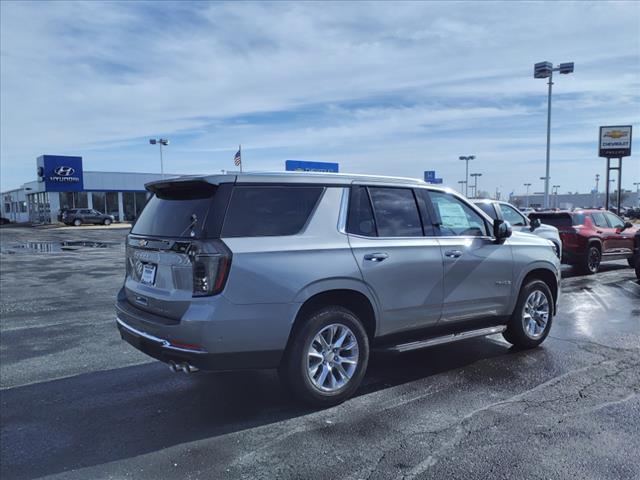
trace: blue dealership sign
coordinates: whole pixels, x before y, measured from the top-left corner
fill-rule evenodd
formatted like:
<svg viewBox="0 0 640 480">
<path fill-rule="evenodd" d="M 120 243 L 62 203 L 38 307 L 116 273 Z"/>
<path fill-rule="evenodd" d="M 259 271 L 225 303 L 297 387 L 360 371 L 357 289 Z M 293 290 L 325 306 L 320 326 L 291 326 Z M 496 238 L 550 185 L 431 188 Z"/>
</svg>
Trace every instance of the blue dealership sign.
<svg viewBox="0 0 640 480">
<path fill-rule="evenodd" d="M 436 172 L 434 171 L 424 171 L 424 180 L 426 183 L 437 184 L 442 184 L 443 182 L 442 178 L 436 178 Z"/>
<path fill-rule="evenodd" d="M 56 192 L 72 192 L 83 191 L 83 176 L 82 157 L 75 156 L 41 155 L 37 160 L 38 181 L 45 183 L 45 191 Z"/>
<path fill-rule="evenodd" d="M 319 162 L 312 161 L 292 160 L 285 160 L 285 171 L 296 171 L 319 172 L 330 172 L 339 173 L 339 163 Z"/>
</svg>

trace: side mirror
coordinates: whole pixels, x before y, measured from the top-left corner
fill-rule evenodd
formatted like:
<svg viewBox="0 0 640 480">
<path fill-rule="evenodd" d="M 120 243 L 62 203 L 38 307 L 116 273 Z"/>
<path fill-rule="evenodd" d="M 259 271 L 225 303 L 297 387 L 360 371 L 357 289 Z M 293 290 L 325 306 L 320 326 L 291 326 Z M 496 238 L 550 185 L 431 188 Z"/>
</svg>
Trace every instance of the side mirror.
<svg viewBox="0 0 640 480">
<path fill-rule="evenodd" d="M 541 222 L 539 218 L 535 218 L 530 221 L 530 230 L 533 231 L 541 226 Z"/>
<path fill-rule="evenodd" d="M 624 227 L 623 230 L 626 229 L 633 228 L 633 224 L 629 223 L 631 222 L 628 222 L 628 221 L 624 223 Z"/>
<path fill-rule="evenodd" d="M 508 238 L 512 235 L 512 229 L 510 223 L 507 221 L 495 219 L 493 225 L 494 236 L 497 242 L 501 242 Z"/>
</svg>

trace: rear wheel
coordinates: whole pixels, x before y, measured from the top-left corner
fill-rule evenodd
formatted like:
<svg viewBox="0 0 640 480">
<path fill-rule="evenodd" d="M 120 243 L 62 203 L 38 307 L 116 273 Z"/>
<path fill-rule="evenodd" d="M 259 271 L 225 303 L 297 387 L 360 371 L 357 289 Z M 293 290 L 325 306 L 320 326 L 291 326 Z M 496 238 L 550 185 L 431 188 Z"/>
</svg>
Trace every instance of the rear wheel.
<svg viewBox="0 0 640 480">
<path fill-rule="evenodd" d="M 530 280 L 521 289 L 516 307 L 510 319 L 506 330 L 503 335 L 507 341 L 520 348 L 533 348 L 541 344 L 547 336 L 551 327 L 553 312 L 553 297 L 547 284 L 541 280 Z"/>
<path fill-rule="evenodd" d="M 600 247 L 592 243 L 587 250 L 586 255 L 581 266 L 583 271 L 588 274 L 594 274 L 598 272 L 601 260 L 601 252 Z"/>
<path fill-rule="evenodd" d="M 79 226 L 83 223 L 82 222 L 80 219 L 76 219 L 73 221 L 73 225 L 75 226 Z"/>
<path fill-rule="evenodd" d="M 105 226 L 109 226 L 112 222 L 111 219 L 105 219 L 103 223 Z"/>
<path fill-rule="evenodd" d="M 367 367 L 369 352 L 369 345 L 366 333 L 357 316 L 343 307 L 331 306 L 317 311 L 306 318 L 303 325 L 294 333 L 279 373 L 286 386 L 301 400 L 314 406 L 327 407 L 341 403 L 353 394 L 361 382 Z"/>
</svg>

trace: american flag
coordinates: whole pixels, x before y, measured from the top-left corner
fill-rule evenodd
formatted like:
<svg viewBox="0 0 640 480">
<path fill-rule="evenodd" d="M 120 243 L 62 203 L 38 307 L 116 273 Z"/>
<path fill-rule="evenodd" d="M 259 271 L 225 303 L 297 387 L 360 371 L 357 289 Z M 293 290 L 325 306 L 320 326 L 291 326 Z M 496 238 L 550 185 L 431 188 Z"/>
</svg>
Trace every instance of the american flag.
<svg viewBox="0 0 640 480">
<path fill-rule="evenodd" d="M 236 166 L 240 166 L 242 164 L 241 155 L 241 149 L 239 149 L 235 155 L 234 158 L 234 162 Z"/>
</svg>

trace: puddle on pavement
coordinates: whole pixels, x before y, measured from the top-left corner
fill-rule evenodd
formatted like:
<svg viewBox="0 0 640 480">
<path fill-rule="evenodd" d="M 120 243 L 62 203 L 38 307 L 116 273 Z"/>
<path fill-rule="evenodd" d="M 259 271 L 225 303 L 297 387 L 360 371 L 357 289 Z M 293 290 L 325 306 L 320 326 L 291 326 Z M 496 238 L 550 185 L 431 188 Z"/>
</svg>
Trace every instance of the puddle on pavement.
<svg viewBox="0 0 640 480">
<path fill-rule="evenodd" d="M 10 254 L 21 253 L 56 253 L 71 252 L 79 250 L 108 248 L 118 244 L 114 242 L 79 241 L 65 241 L 61 242 L 51 241 L 44 241 L 40 242 L 23 242 L 15 243 L 5 246 L 0 247 L 0 253 Z"/>
</svg>

